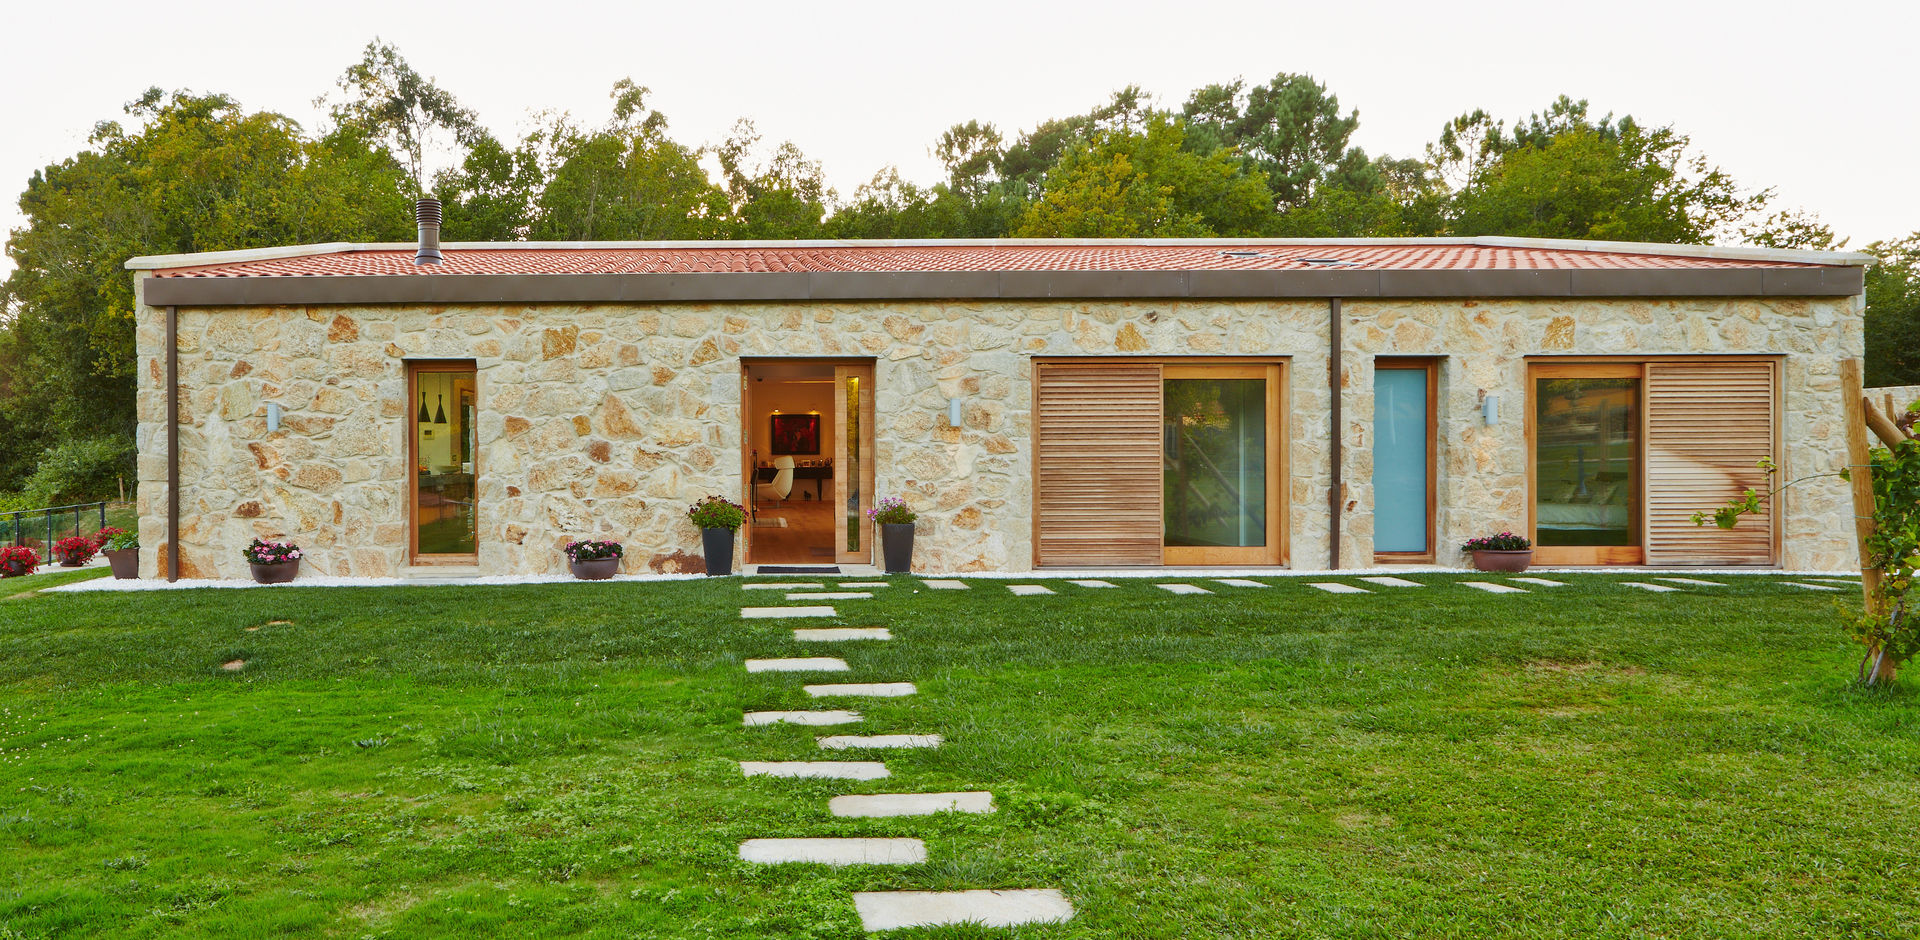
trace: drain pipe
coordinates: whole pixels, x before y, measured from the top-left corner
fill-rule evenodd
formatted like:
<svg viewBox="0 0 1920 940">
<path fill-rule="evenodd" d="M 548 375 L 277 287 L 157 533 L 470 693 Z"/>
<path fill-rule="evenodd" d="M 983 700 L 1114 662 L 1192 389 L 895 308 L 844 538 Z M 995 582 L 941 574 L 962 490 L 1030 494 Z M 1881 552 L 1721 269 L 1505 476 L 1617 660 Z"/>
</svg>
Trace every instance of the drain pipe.
<svg viewBox="0 0 1920 940">
<path fill-rule="evenodd" d="M 1329 376 L 1331 428 L 1330 443 L 1331 472 L 1328 499 L 1330 532 L 1329 539 L 1329 570 L 1340 569 L 1341 551 L 1341 529 L 1343 481 L 1342 414 L 1342 381 L 1343 359 L 1342 336 L 1342 307 L 1340 298 L 1329 298 L 1330 329 Z"/>
<path fill-rule="evenodd" d="M 167 420 L 167 566 L 165 574 L 167 582 L 177 582 L 180 572 L 180 547 L 179 536 L 180 496 L 179 420 L 180 406 L 178 375 L 178 322 L 177 307 L 169 305 L 166 309 L 165 337 L 166 351 L 165 369 Z"/>
</svg>

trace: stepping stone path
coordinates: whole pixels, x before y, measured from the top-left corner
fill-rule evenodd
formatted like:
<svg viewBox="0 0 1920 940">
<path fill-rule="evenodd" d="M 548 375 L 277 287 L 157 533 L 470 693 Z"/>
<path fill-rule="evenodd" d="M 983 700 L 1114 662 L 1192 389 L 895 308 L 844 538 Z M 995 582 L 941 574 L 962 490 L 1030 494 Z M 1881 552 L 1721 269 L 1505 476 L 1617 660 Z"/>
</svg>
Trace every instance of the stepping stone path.
<svg viewBox="0 0 1920 940">
<path fill-rule="evenodd" d="M 767 659 L 751 659 L 744 661 L 748 673 L 773 672 L 844 671 L 850 670 L 848 664 L 842 659 L 822 657 L 809 658 Z"/>
<path fill-rule="evenodd" d="M 743 584 L 742 588 L 746 590 L 814 590 L 823 589 L 825 585 L 817 582 L 800 583 L 796 582 L 784 582 L 782 583 L 751 583 Z"/>
<path fill-rule="evenodd" d="M 830 812 L 837 817 L 881 817 L 927 815 L 948 811 L 972 813 L 990 813 L 994 811 L 991 792 L 951 792 L 947 793 L 853 795 L 835 796 L 829 802 Z"/>
<path fill-rule="evenodd" d="M 852 683 L 804 685 L 803 690 L 812 697 L 829 697 L 848 696 L 871 697 L 901 697 L 915 694 L 917 690 L 912 682 L 895 682 L 893 683 Z"/>
<path fill-rule="evenodd" d="M 814 628 L 812 629 L 794 629 L 794 636 L 797 641 L 818 642 L 826 642 L 856 640 L 892 640 L 891 632 L 886 628 Z"/>
<path fill-rule="evenodd" d="M 775 711 L 749 712 L 745 714 L 744 725 L 750 727 L 789 724 L 811 726 L 824 726 L 860 722 L 863 718 L 856 712 L 841 710 L 824 710 L 820 711 Z"/>
<path fill-rule="evenodd" d="M 817 743 L 820 748 L 827 750 L 871 749 L 902 749 L 937 748 L 944 742 L 940 735 L 897 734 L 868 736 L 846 735 L 830 736 L 818 738 Z"/>
<path fill-rule="evenodd" d="M 832 606 L 794 606 L 790 607 L 746 607 L 741 610 L 742 619 L 765 619 L 807 617 L 834 617 L 838 615 Z"/>
<path fill-rule="evenodd" d="M 1808 580 L 1831 584 L 1836 584 L 1857 587 L 1861 585 L 1861 581 L 1857 578 L 1852 579 L 1836 578 L 1810 578 Z"/>
<path fill-rule="evenodd" d="M 847 589 L 881 588 L 890 586 L 890 582 L 882 581 L 862 581 L 860 582 L 843 582 L 835 586 L 837 587 Z"/>
<path fill-rule="evenodd" d="M 1087 588 L 1114 588 L 1118 586 L 1105 580 L 1089 579 L 1081 579 L 1077 580 L 1069 580 L 1068 583 Z"/>
<path fill-rule="evenodd" d="M 1053 595 L 1055 592 L 1045 586 L 1036 584 L 1016 584 L 1007 586 L 1008 590 L 1018 596 Z"/>
<path fill-rule="evenodd" d="M 1565 586 L 1566 582 L 1562 582 L 1543 578 L 1529 577 L 1515 577 L 1507 579 L 1514 582 L 1523 583 L 1541 586 Z"/>
<path fill-rule="evenodd" d="M 1712 581 L 1687 578 L 1673 577 L 1657 577 L 1652 580 L 1676 584 L 1703 586 L 1724 586 L 1724 583 Z"/>
<path fill-rule="evenodd" d="M 864 929 L 870 932 L 912 927 L 971 924 L 992 927 L 1007 927 L 1038 923 L 1063 923 L 1073 918 L 1074 908 L 1061 892 L 1051 889 L 1032 890 L 985 890 L 942 892 L 909 891 L 887 892 L 855 892 L 854 901 Z"/>
<path fill-rule="evenodd" d="M 1631 586 L 1654 592 L 1673 592 L 1680 591 L 1680 588 L 1664 585 L 1642 582 L 1620 582 L 1624 586 Z"/>
<path fill-rule="evenodd" d="M 1461 585 L 1492 593 L 1529 593 L 1524 589 L 1490 582 L 1470 581 L 1461 581 Z"/>
<path fill-rule="evenodd" d="M 1380 576 L 1376 577 L 1362 577 L 1358 580 L 1378 585 L 1396 587 L 1423 587 L 1421 583 L 1390 576 Z"/>
<path fill-rule="evenodd" d="M 968 590 L 968 585 L 964 582 L 959 580 L 945 579 L 936 579 L 932 580 L 923 580 L 922 582 L 927 588 L 945 590 Z"/>
<path fill-rule="evenodd" d="M 1217 583 L 1229 586 L 1251 588 L 1265 588 L 1270 586 L 1264 583 L 1247 579 L 1233 578 L 1226 578 L 1222 579 L 1214 579 Z"/>
<path fill-rule="evenodd" d="M 1842 589 L 1835 586 L 1804 583 L 1789 581 L 1781 581 L 1780 584 L 1793 586 L 1811 590 L 1828 591 L 1838 591 Z"/>
<path fill-rule="evenodd" d="M 845 762 L 823 761 L 757 762 L 741 761 L 740 766 L 745 776 L 764 776 L 785 778 L 868 780 L 887 778 L 891 774 L 882 762 Z"/>
<path fill-rule="evenodd" d="M 862 865 L 908 865 L 923 864 L 927 858 L 925 845 L 920 839 L 906 838 L 767 838 L 747 840 L 740 845 L 739 856 L 743 861 L 760 864 L 811 863 L 835 866 Z"/>
<path fill-rule="evenodd" d="M 1343 594 L 1368 594 L 1373 592 L 1352 585 L 1336 582 L 1310 582 L 1309 586 L 1325 592 Z"/>
<path fill-rule="evenodd" d="M 1170 583 L 1155 585 L 1159 588 L 1174 594 L 1188 595 L 1201 594 L 1211 594 L 1212 592 L 1193 584 Z"/>
<path fill-rule="evenodd" d="M 835 600 L 858 599 L 871 599 L 873 594 L 865 592 L 802 592 L 800 593 L 788 593 L 784 598 L 788 600 Z"/>
</svg>

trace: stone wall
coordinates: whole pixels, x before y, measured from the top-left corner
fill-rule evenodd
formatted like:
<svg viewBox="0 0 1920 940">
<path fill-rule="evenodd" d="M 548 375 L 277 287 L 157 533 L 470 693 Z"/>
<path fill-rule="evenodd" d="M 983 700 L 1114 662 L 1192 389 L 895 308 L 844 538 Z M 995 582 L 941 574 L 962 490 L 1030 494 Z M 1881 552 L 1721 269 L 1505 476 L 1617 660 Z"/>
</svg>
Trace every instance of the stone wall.
<svg viewBox="0 0 1920 940">
<path fill-rule="evenodd" d="M 1031 358 L 1062 356 L 1285 356 L 1290 388 L 1290 556 L 1299 568 L 1328 562 L 1329 411 L 1325 301 L 1257 302 L 1007 302 L 425 307 L 181 308 L 180 315 L 183 576 L 245 577 L 239 549 L 254 537 L 295 539 L 307 549 L 309 570 L 336 575 L 393 576 L 407 563 L 407 360 L 477 360 L 480 566 L 485 574 L 557 572 L 564 541 L 589 536 L 620 538 L 628 547 L 626 570 L 672 570 L 699 548 L 684 507 L 706 493 L 740 494 L 741 357 L 860 357 L 876 361 L 876 493 L 902 496 L 922 514 L 915 567 L 932 571 L 1024 570 L 1031 566 Z M 1348 301 L 1344 307 L 1344 566 L 1371 564 L 1372 357 L 1380 355 L 1442 356 L 1438 540 L 1443 563 L 1460 561 L 1452 547 L 1473 533 L 1525 524 L 1524 376 L 1526 356 L 1691 353 L 1784 353 L 1789 475 L 1834 469 L 1841 453 L 1836 358 L 1861 351 L 1856 301 L 1716 299 L 1660 301 Z M 145 307 L 138 328 L 141 539 L 154 547 L 165 543 L 163 311 Z M 1836 483 L 1797 487 L 1787 501 L 1788 567 L 1840 568 L 1852 562 L 1846 494 Z M 1477 421 L 1481 389 L 1503 395 L 1502 421 L 1488 428 Z M 950 397 L 964 399 L 962 428 L 945 425 Z M 282 430 L 266 431 L 266 402 L 283 406 Z M 146 575 L 165 569 L 161 552 L 148 553 Z"/>
</svg>

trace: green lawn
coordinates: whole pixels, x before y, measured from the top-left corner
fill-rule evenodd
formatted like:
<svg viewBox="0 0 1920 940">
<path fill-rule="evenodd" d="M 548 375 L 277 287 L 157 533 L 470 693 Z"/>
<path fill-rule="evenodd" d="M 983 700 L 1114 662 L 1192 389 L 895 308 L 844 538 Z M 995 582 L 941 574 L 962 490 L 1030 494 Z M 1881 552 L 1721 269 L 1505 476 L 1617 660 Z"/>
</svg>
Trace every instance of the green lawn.
<svg viewBox="0 0 1920 940">
<path fill-rule="evenodd" d="M 1858 656 L 1837 626 L 1835 603 L 1858 607 L 1858 592 L 1814 593 L 1757 577 L 1718 578 L 1729 586 L 1658 595 L 1619 585 L 1628 576 L 1569 575 L 1570 586 L 1497 597 L 1458 586 L 1453 575 L 1411 575 L 1428 587 L 1337 597 L 1282 578 L 1273 587 L 1178 598 L 1137 580 L 1103 591 L 1050 582 L 1059 596 L 1019 599 L 991 580 L 940 593 L 901 578 L 874 600 L 838 602 L 844 625 L 888 625 L 896 640 L 825 648 L 790 640 L 791 623 L 742 620 L 740 581 L 29 595 L 0 602 L 0 936 L 411 937 L 858 937 L 850 891 L 885 888 L 1061 887 L 1080 909 L 1072 924 L 1012 931 L 928 930 L 913 937 L 1912 936 L 1920 933 L 1920 703 L 1903 687 L 1878 693 L 1849 686 Z M 741 728 L 742 709 L 810 708 L 800 675 L 746 675 L 743 657 L 844 654 L 855 670 L 838 681 L 918 681 L 918 696 L 862 703 L 856 733 L 939 732 L 939 751 L 887 753 L 892 780 L 855 783 L 742 779 L 737 760 L 818 758 L 813 728 Z M 733 857 L 745 837 L 919 835 L 932 861 L 906 869 L 749 868 Z M 832 793 L 983 788 L 997 794 L 994 815 L 836 821 L 824 808 Z"/>
</svg>

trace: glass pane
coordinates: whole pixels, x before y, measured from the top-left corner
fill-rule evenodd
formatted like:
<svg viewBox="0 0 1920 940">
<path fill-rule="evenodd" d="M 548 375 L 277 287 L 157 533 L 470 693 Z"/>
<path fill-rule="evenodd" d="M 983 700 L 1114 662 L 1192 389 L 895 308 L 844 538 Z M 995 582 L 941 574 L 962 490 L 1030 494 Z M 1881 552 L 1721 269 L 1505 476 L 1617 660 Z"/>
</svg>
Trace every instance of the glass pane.
<svg viewBox="0 0 1920 940">
<path fill-rule="evenodd" d="M 1380 369 L 1375 372 L 1374 451 L 1373 475 L 1375 552 L 1428 552 L 1427 488 L 1428 484 L 1427 369 Z"/>
<path fill-rule="evenodd" d="M 1266 385 L 1263 379 L 1170 379 L 1164 381 L 1164 543 L 1169 546 L 1264 546 L 1266 542 Z"/>
<path fill-rule="evenodd" d="M 846 414 L 842 433 L 846 442 L 847 464 L 845 471 L 847 500 L 846 504 L 847 522 L 847 553 L 860 551 L 861 495 L 860 489 L 861 469 L 860 380 L 858 376 L 849 375 L 845 379 Z"/>
<path fill-rule="evenodd" d="M 1536 472 L 1535 485 L 1537 544 L 1544 546 L 1629 546 L 1639 544 L 1631 512 L 1638 481 L 1638 378 L 1543 378 L 1535 381 Z"/>
<path fill-rule="evenodd" d="M 474 459 L 475 373 L 467 372 L 421 372 L 416 374 L 415 446 L 417 497 L 418 552 L 423 555 L 473 555 L 477 550 Z"/>
</svg>

